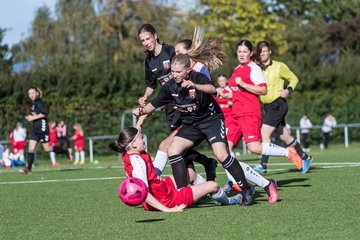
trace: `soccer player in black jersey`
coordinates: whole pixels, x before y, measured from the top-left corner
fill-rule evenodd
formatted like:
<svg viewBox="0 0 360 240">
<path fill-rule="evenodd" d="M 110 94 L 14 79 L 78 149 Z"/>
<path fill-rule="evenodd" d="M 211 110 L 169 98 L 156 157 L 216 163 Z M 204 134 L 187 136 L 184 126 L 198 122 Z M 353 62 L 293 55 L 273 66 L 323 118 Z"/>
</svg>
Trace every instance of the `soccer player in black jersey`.
<svg viewBox="0 0 360 240">
<path fill-rule="evenodd" d="M 167 82 L 173 78 L 170 67 L 171 60 L 175 55 L 175 50 L 173 46 L 165 44 L 160 44 L 160 41 L 155 29 L 151 24 L 145 24 L 139 28 L 138 34 L 139 38 L 146 51 L 147 56 L 145 62 L 145 79 L 147 87 L 143 96 L 139 100 L 140 106 L 145 106 L 148 98 L 154 91 L 157 86 L 158 81 L 162 87 Z M 160 175 L 166 164 L 168 158 L 167 151 L 169 145 L 176 133 L 176 129 L 181 125 L 181 120 L 177 111 L 173 109 L 165 109 L 168 123 L 168 128 L 171 133 L 168 137 L 163 140 L 160 144 L 153 163 L 158 174 Z M 192 161 L 200 163 L 204 165 L 208 181 L 212 181 L 215 180 L 216 174 L 216 161 L 203 155 L 192 149 L 193 150 L 188 151 L 184 157 Z M 142 123 L 143 119 L 139 121 L 138 128 Z"/>
<path fill-rule="evenodd" d="M 20 173 L 29 174 L 31 173 L 32 168 L 35 158 L 35 149 L 38 142 L 42 143 L 43 147 L 46 152 L 53 152 L 66 155 L 71 162 L 72 160 L 71 149 L 67 149 L 67 150 L 57 146 L 51 147 L 49 144 L 49 127 L 47 117 L 48 111 L 41 99 L 41 91 L 36 87 L 30 87 L 28 90 L 28 95 L 32 102 L 30 109 L 30 114 L 26 116 L 26 120 L 33 123 L 31 133 L 29 137 L 29 148 L 28 153 L 27 166 L 23 169 L 19 170 Z"/>
<path fill-rule="evenodd" d="M 172 59 L 171 70 L 174 78 L 163 85 L 158 94 L 153 100 L 144 107 L 135 108 L 133 112 L 135 116 L 139 116 L 152 113 L 156 108 L 173 102 L 182 120 L 182 126 L 176 134 L 170 145 L 168 150 L 170 162 L 177 187 L 179 188 L 187 186 L 188 180 L 186 166 L 182 154 L 194 146 L 206 139 L 211 146 L 216 157 L 226 170 L 227 169 L 242 189 L 244 200 L 243 205 L 251 205 L 253 196 L 253 189 L 246 179 L 243 171 L 238 161 L 230 155 L 227 149 L 227 142 L 224 123 L 224 116 L 219 106 L 212 96 L 216 93 L 216 89 L 206 76 L 200 73 L 190 71 L 190 60 L 188 55 L 178 54 Z"/>
</svg>

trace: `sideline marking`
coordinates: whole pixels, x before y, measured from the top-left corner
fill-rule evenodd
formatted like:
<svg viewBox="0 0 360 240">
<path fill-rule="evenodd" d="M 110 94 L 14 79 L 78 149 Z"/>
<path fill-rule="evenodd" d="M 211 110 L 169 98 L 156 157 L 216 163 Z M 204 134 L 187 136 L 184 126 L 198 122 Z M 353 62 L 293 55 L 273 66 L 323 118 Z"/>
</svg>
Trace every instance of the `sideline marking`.
<svg viewBox="0 0 360 240">
<path fill-rule="evenodd" d="M 125 179 L 125 176 L 121 177 L 108 177 L 90 178 L 86 178 L 64 179 L 42 180 L 22 181 L 0 182 L 0 185 L 23 184 L 49 183 L 68 182 L 92 181 L 110 180 Z M 315 163 L 311 165 L 318 165 L 317 169 L 318 168 L 326 169 L 337 168 L 356 167 L 360 167 L 360 162 L 346 162 L 342 163 L 336 162 L 332 162 L 334 163 Z M 273 163 L 275 164 L 268 164 L 270 165 L 277 166 L 281 166 L 294 165 L 291 163 Z M 284 171 L 288 169 L 269 169 L 268 172 Z M 87 169 L 104 169 L 109 167 L 105 167 L 97 166 L 98 167 L 94 167 L 84 168 Z M 124 168 L 121 166 L 114 166 L 110 168 Z M 217 172 L 218 176 L 219 175 L 225 174 L 225 172 Z M 50 170 L 57 171 L 61 171 L 61 169 L 52 169 Z M 200 175 L 205 175 L 205 173 L 201 171 Z M 163 177 L 169 176 L 168 174 L 164 174 Z M 253 167 L 255 165 L 249 165 Z M 42 172 L 46 171 L 47 170 L 43 170 Z M 168 167 L 170 166 L 165 166 Z"/>
</svg>

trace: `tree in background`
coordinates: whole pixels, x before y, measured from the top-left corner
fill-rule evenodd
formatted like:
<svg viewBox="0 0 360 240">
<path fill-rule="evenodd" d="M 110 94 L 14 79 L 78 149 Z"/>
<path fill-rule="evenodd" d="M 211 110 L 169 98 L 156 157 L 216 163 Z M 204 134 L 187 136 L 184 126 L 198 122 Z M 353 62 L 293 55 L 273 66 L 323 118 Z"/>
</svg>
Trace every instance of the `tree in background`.
<svg viewBox="0 0 360 240">
<path fill-rule="evenodd" d="M 290 123 L 296 123 L 303 113 L 310 115 L 315 124 L 321 123 L 324 113 L 330 110 L 335 114 L 340 122 L 360 122 L 359 110 L 360 76 L 357 72 L 360 64 L 359 51 L 359 16 L 360 2 L 356 0 L 333 1 L 327 0 L 310 0 L 306 1 L 286 0 L 262 0 L 250 1 L 208 0 L 188 1 L 197 8 L 190 11 L 180 11 L 172 4 L 176 1 L 144 0 L 129 1 L 109 0 L 82 0 L 76 1 L 58 0 L 54 17 L 46 7 L 39 8 L 33 21 L 30 36 L 12 47 L 10 59 L 7 46 L 1 43 L 4 30 L 0 32 L 1 64 L 12 62 L 32 61 L 31 72 L 23 72 L 10 75 L 11 69 L 5 67 L 0 70 L 7 72 L 6 77 L 0 77 L 0 103 L 1 122 L 4 130 L 2 139 L 11 130 L 14 119 L 19 120 L 26 114 L 28 101 L 26 95 L 27 86 L 34 84 L 42 88 L 53 119 L 63 118 L 70 124 L 76 120 L 82 123 L 88 136 L 113 133 L 119 129 L 121 112 L 135 105 L 144 88 L 144 53 L 137 36 L 137 30 L 143 23 L 150 22 L 156 27 L 162 42 L 173 44 L 182 38 L 192 38 L 193 29 L 197 25 L 206 28 L 207 37 L 218 39 L 224 45 L 228 58 L 226 63 L 213 76 L 222 73 L 230 75 L 237 64 L 235 50 L 236 42 L 245 37 L 255 43 L 260 40 L 269 40 L 274 50 L 275 58 L 286 62 L 300 79 L 300 84 L 289 102 L 291 110 L 288 115 Z M 150 135 L 155 146 L 162 137 L 158 133 L 164 131 L 166 124 L 161 121 L 151 121 Z"/>
<path fill-rule="evenodd" d="M 16 117 L 11 112 L 17 113 L 19 117 L 27 111 L 21 112 L 17 109 L 28 104 L 27 98 L 23 98 L 29 85 L 37 85 L 42 89 L 50 110 L 50 118 L 64 118 L 69 122 L 76 120 L 82 122 L 88 135 L 109 134 L 117 131 L 120 124 L 120 116 L 123 111 L 136 105 L 138 97 L 142 92 L 145 84 L 144 77 L 144 64 L 145 55 L 137 36 L 137 30 L 143 23 L 150 22 L 156 26 L 161 40 L 173 44 L 179 34 L 177 22 L 181 17 L 174 5 L 163 5 L 161 1 L 141 0 L 137 1 L 97 0 L 87 0 L 75 1 L 59 0 L 56 5 L 55 17 L 51 17 L 49 9 L 44 7 L 38 9 L 31 28 L 31 35 L 13 48 L 16 62 L 32 60 L 33 66 L 29 73 L 24 72 L 12 76 L 11 84 L 5 84 L 8 88 L 0 100 L 6 104 L 0 106 L 1 110 L 7 109 L 4 128 L 12 129 L 10 120 Z"/>
<path fill-rule="evenodd" d="M 278 20 L 277 15 L 273 13 L 268 13 L 263 7 L 261 1 L 243 0 L 245 1 L 217 0 L 199 0 L 197 10 L 192 12 L 192 15 L 196 18 L 196 23 L 206 27 L 206 33 L 208 37 L 216 38 L 223 42 L 228 58 L 226 65 L 218 70 L 217 72 L 222 73 L 231 74 L 233 69 L 238 63 L 236 59 L 236 43 L 242 39 L 247 39 L 256 44 L 258 41 L 266 39 L 274 43 L 275 47 L 283 54 L 287 49 L 287 43 L 284 37 L 284 34 L 286 30 L 286 25 Z"/>
<path fill-rule="evenodd" d="M 9 77 L 7 76 L 11 73 L 12 67 L 12 59 L 10 56 L 10 52 L 7 44 L 3 44 L 2 42 L 4 37 L 6 33 L 6 29 L 1 29 L 0 27 L 0 77 Z"/>
<path fill-rule="evenodd" d="M 290 102 L 290 109 L 295 109 L 288 114 L 289 118 L 300 118 L 303 113 L 311 116 L 315 123 L 321 124 L 321 119 L 328 111 L 332 111 L 341 122 L 356 122 L 360 121 L 358 111 L 354 110 L 360 102 L 360 77 L 356 72 L 360 62 L 359 50 L 360 44 L 357 40 L 360 33 L 359 22 L 360 2 L 355 0 L 334 1 L 328 0 L 311 0 L 307 1 L 285 0 L 262 1 L 268 12 L 276 13 L 281 21 L 287 25 L 285 36 L 288 43 L 288 51 L 279 57 L 291 67 L 301 80 L 297 90 L 300 94 L 294 94 L 294 100 Z"/>
</svg>

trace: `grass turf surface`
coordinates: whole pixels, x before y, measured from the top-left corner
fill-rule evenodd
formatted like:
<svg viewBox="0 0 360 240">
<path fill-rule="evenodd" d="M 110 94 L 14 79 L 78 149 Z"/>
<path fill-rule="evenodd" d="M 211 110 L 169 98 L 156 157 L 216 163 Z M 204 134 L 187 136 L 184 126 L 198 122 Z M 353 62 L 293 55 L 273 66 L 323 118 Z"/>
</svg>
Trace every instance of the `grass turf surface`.
<svg viewBox="0 0 360 240">
<path fill-rule="evenodd" d="M 15 169 L 0 169 L 0 192 L 1 200 L 0 229 L 1 239 L 169 239 L 344 239 L 358 239 L 360 232 L 360 209 L 359 205 L 360 191 L 360 144 L 356 143 L 346 149 L 341 145 L 333 145 L 326 151 L 313 150 L 314 161 L 310 172 L 303 175 L 294 169 L 285 158 L 270 158 L 269 172 L 264 177 L 277 179 L 279 188 L 280 202 L 270 205 L 263 190 L 257 186 L 259 194 L 254 205 L 249 207 L 231 206 L 217 206 L 205 201 L 181 213 L 146 212 L 141 207 L 128 207 L 121 202 L 117 195 L 117 189 L 125 174 L 116 156 L 114 162 L 107 158 L 98 165 L 87 164 L 81 167 L 73 167 L 65 163 L 59 167 L 49 167 L 49 162 L 41 162 L 33 171 L 31 175 L 19 175 Z M 251 166 L 259 162 L 254 155 L 243 156 L 239 157 Z M 218 167 L 217 182 L 221 185 L 227 180 L 222 167 Z M 197 166 L 198 172 L 203 172 L 203 167 Z M 170 173 L 169 167 L 165 173 Z"/>
</svg>

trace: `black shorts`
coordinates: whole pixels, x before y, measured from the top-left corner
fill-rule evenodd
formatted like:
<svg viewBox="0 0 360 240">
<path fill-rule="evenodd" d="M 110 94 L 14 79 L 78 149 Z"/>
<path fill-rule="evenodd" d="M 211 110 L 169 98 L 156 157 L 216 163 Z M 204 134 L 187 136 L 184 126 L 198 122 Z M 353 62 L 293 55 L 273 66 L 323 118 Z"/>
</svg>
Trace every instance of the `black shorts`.
<svg viewBox="0 0 360 240">
<path fill-rule="evenodd" d="M 49 137 L 49 132 L 45 131 L 46 132 L 32 132 L 29 137 L 30 140 L 34 140 L 41 143 L 45 143 L 49 142 L 50 138 Z"/>
<path fill-rule="evenodd" d="M 226 131 L 224 122 L 224 118 L 216 118 L 210 120 L 202 121 L 191 125 L 183 124 L 176 135 L 177 136 L 189 140 L 193 142 L 195 146 L 201 143 L 205 138 L 209 143 L 210 145 L 217 142 L 222 142 L 227 144 Z"/>
<path fill-rule="evenodd" d="M 166 112 L 166 116 L 168 124 L 168 128 L 169 132 L 172 132 L 177 129 L 177 128 L 181 126 L 182 122 L 180 117 L 180 113 L 177 110 L 173 109 L 166 109 L 165 112 Z"/>
<path fill-rule="evenodd" d="M 269 104 L 264 104 L 265 115 L 263 119 L 263 123 L 271 126 L 276 128 L 280 126 L 286 126 L 285 117 L 288 111 L 288 105 L 285 99 L 281 98 L 278 98 L 273 102 Z"/>
</svg>

